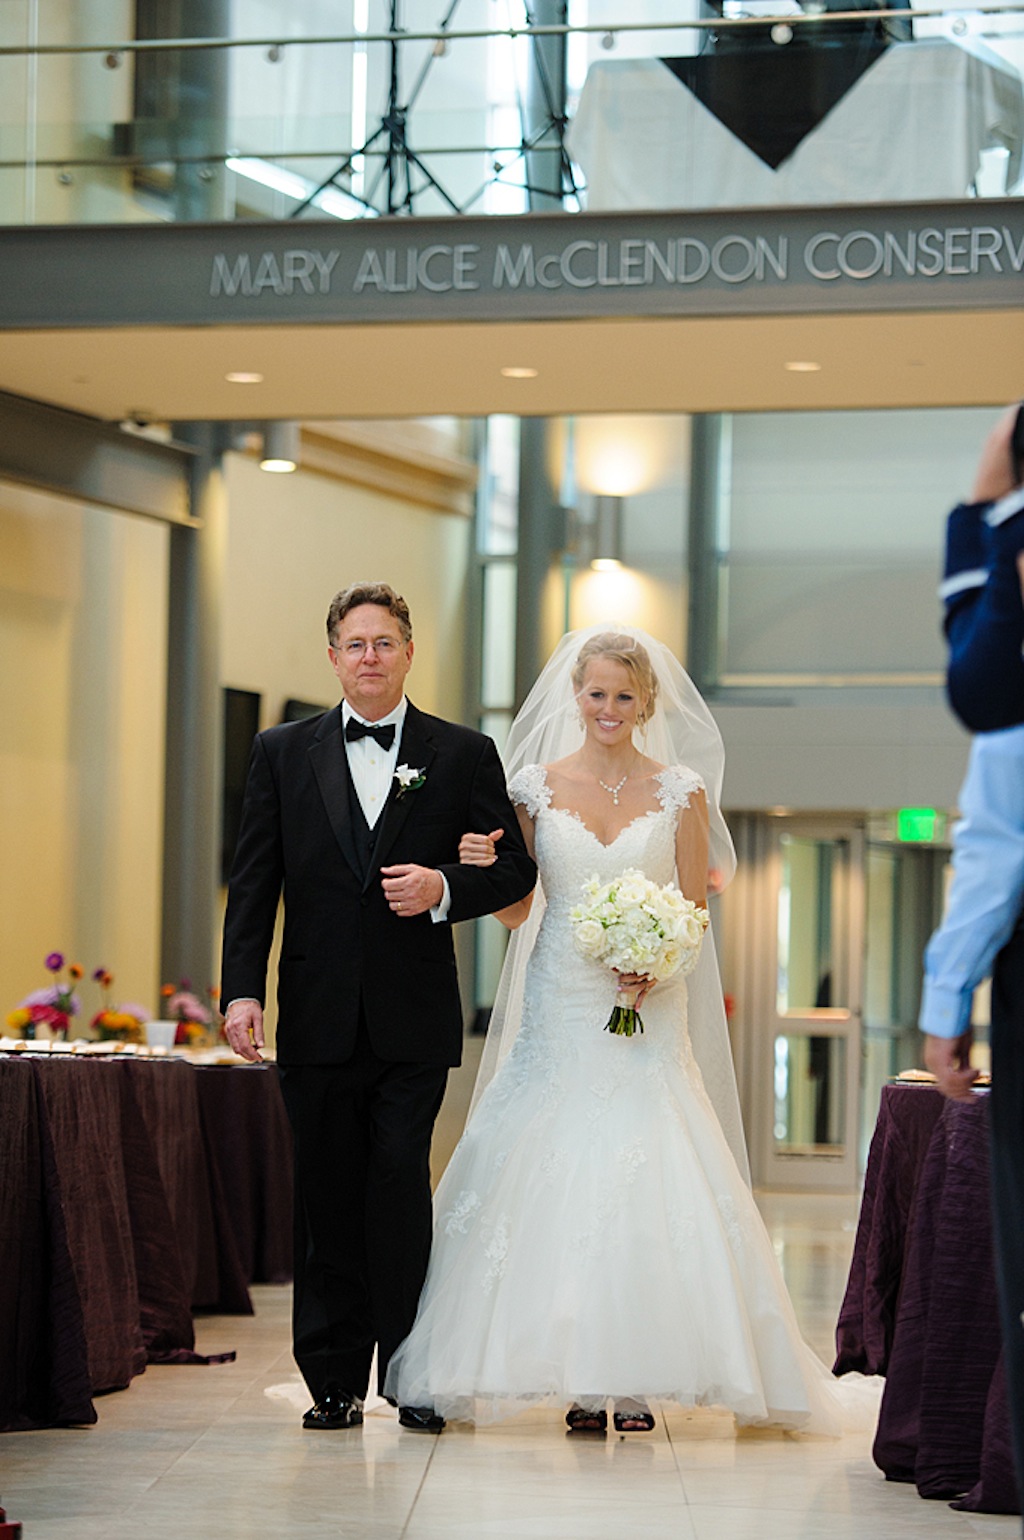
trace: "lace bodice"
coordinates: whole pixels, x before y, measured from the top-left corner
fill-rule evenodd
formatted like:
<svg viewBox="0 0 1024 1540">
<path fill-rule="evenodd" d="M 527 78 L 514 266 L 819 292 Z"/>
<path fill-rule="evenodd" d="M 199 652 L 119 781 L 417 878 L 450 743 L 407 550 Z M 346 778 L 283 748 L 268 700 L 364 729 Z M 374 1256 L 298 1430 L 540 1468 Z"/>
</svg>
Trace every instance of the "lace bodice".
<svg viewBox="0 0 1024 1540">
<path fill-rule="evenodd" d="M 700 777 L 685 766 L 672 766 L 655 775 L 657 806 L 631 820 L 609 844 L 604 844 L 572 810 L 551 807 L 552 793 L 543 765 L 530 765 L 517 772 L 508 787 L 512 801 L 521 804 L 534 820 L 536 829 L 536 854 L 546 903 L 556 914 L 578 902 L 582 884 L 595 874 L 604 882 L 629 867 L 640 869 L 652 880 L 664 884 L 673 880 L 675 869 L 675 836 L 679 812 L 689 805 L 690 794 L 704 786 Z"/>
</svg>

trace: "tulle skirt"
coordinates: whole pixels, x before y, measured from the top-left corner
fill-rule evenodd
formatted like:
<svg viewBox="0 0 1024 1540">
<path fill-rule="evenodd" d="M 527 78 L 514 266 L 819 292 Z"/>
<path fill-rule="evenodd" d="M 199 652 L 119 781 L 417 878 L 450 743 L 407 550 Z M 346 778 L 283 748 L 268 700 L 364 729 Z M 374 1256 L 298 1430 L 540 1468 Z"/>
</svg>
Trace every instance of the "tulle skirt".
<svg viewBox="0 0 1024 1540">
<path fill-rule="evenodd" d="M 722 1133 L 679 1029 L 680 1012 L 685 1022 L 685 984 L 656 990 L 644 1007 L 645 1034 L 628 1040 L 599 1031 L 590 1008 L 587 1032 L 564 1034 L 564 1053 L 524 1028 L 508 1060 L 480 1102 L 436 1194 L 433 1254 L 415 1326 L 390 1363 L 385 1391 L 401 1404 L 433 1407 L 447 1418 L 488 1423 L 544 1401 L 603 1408 L 610 1397 L 728 1408 L 740 1422 L 836 1435 L 869 1419 L 872 1410 L 849 1410 L 850 1399 L 803 1340 L 766 1230 Z"/>
</svg>

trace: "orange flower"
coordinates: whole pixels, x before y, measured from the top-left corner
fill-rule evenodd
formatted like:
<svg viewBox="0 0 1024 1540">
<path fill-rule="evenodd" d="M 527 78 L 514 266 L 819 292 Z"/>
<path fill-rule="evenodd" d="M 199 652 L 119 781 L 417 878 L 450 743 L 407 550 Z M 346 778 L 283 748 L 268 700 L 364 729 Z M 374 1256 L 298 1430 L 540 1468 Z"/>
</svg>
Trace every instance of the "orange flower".
<svg viewBox="0 0 1024 1540">
<path fill-rule="evenodd" d="M 164 984 L 161 988 L 160 993 L 162 998 L 168 998 L 175 993 L 175 986 L 168 984 Z"/>
<path fill-rule="evenodd" d="M 69 964 L 68 972 L 72 980 L 77 981 L 81 979 L 83 975 L 83 971 L 82 966 L 76 963 Z"/>
</svg>

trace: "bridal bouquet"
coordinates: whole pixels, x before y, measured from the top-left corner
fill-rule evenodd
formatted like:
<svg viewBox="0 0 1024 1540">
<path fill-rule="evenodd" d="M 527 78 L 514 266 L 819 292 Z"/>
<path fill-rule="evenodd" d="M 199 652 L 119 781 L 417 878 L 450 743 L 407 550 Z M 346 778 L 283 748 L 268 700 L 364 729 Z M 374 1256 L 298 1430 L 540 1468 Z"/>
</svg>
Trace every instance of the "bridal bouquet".
<svg viewBox="0 0 1024 1540">
<path fill-rule="evenodd" d="M 621 973 L 637 973 L 661 981 L 679 972 L 690 973 L 696 965 L 708 915 L 672 885 L 659 886 L 634 869 L 630 869 L 603 885 L 596 876 L 583 884 L 583 899 L 569 914 L 575 948 L 585 957 Z M 615 1034 L 629 1036 L 644 1029 L 636 1006 L 615 1005 L 605 1029 Z"/>
</svg>

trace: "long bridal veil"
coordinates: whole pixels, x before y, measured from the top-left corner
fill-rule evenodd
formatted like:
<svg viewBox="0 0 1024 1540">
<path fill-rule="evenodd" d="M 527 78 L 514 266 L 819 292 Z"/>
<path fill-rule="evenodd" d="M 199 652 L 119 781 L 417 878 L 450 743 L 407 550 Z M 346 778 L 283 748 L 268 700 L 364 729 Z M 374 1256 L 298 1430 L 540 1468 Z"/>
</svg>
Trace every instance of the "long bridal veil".
<svg viewBox="0 0 1024 1540">
<path fill-rule="evenodd" d="M 561 639 L 512 725 L 503 758 L 508 779 L 527 764 L 549 764 L 579 749 L 585 734 L 577 709 L 573 673 L 581 647 L 593 636 L 612 633 L 619 642 L 646 648 L 659 684 L 654 711 L 638 734 L 639 748 L 664 765 L 684 764 L 701 775 L 707 794 L 710 839 L 709 866 L 716 874 L 716 887 L 724 886 L 735 870 L 735 852 L 720 807 L 725 751 L 717 725 L 683 667 L 665 645 L 635 626 L 603 623 L 570 633 Z M 690 1043 L 706 1089 L 743 1178 L 749 1183 L 749 1170 L 719 971 L 710 927 L 702 946 L 700 960 L 687 985 Z M 521 1020 L 526 967 L 544 912 L 544 895 L 539 885 L 529 918 L 510 938 L 472 1101 L 472 1110 L 511 1049 Z"/>
</svg>

